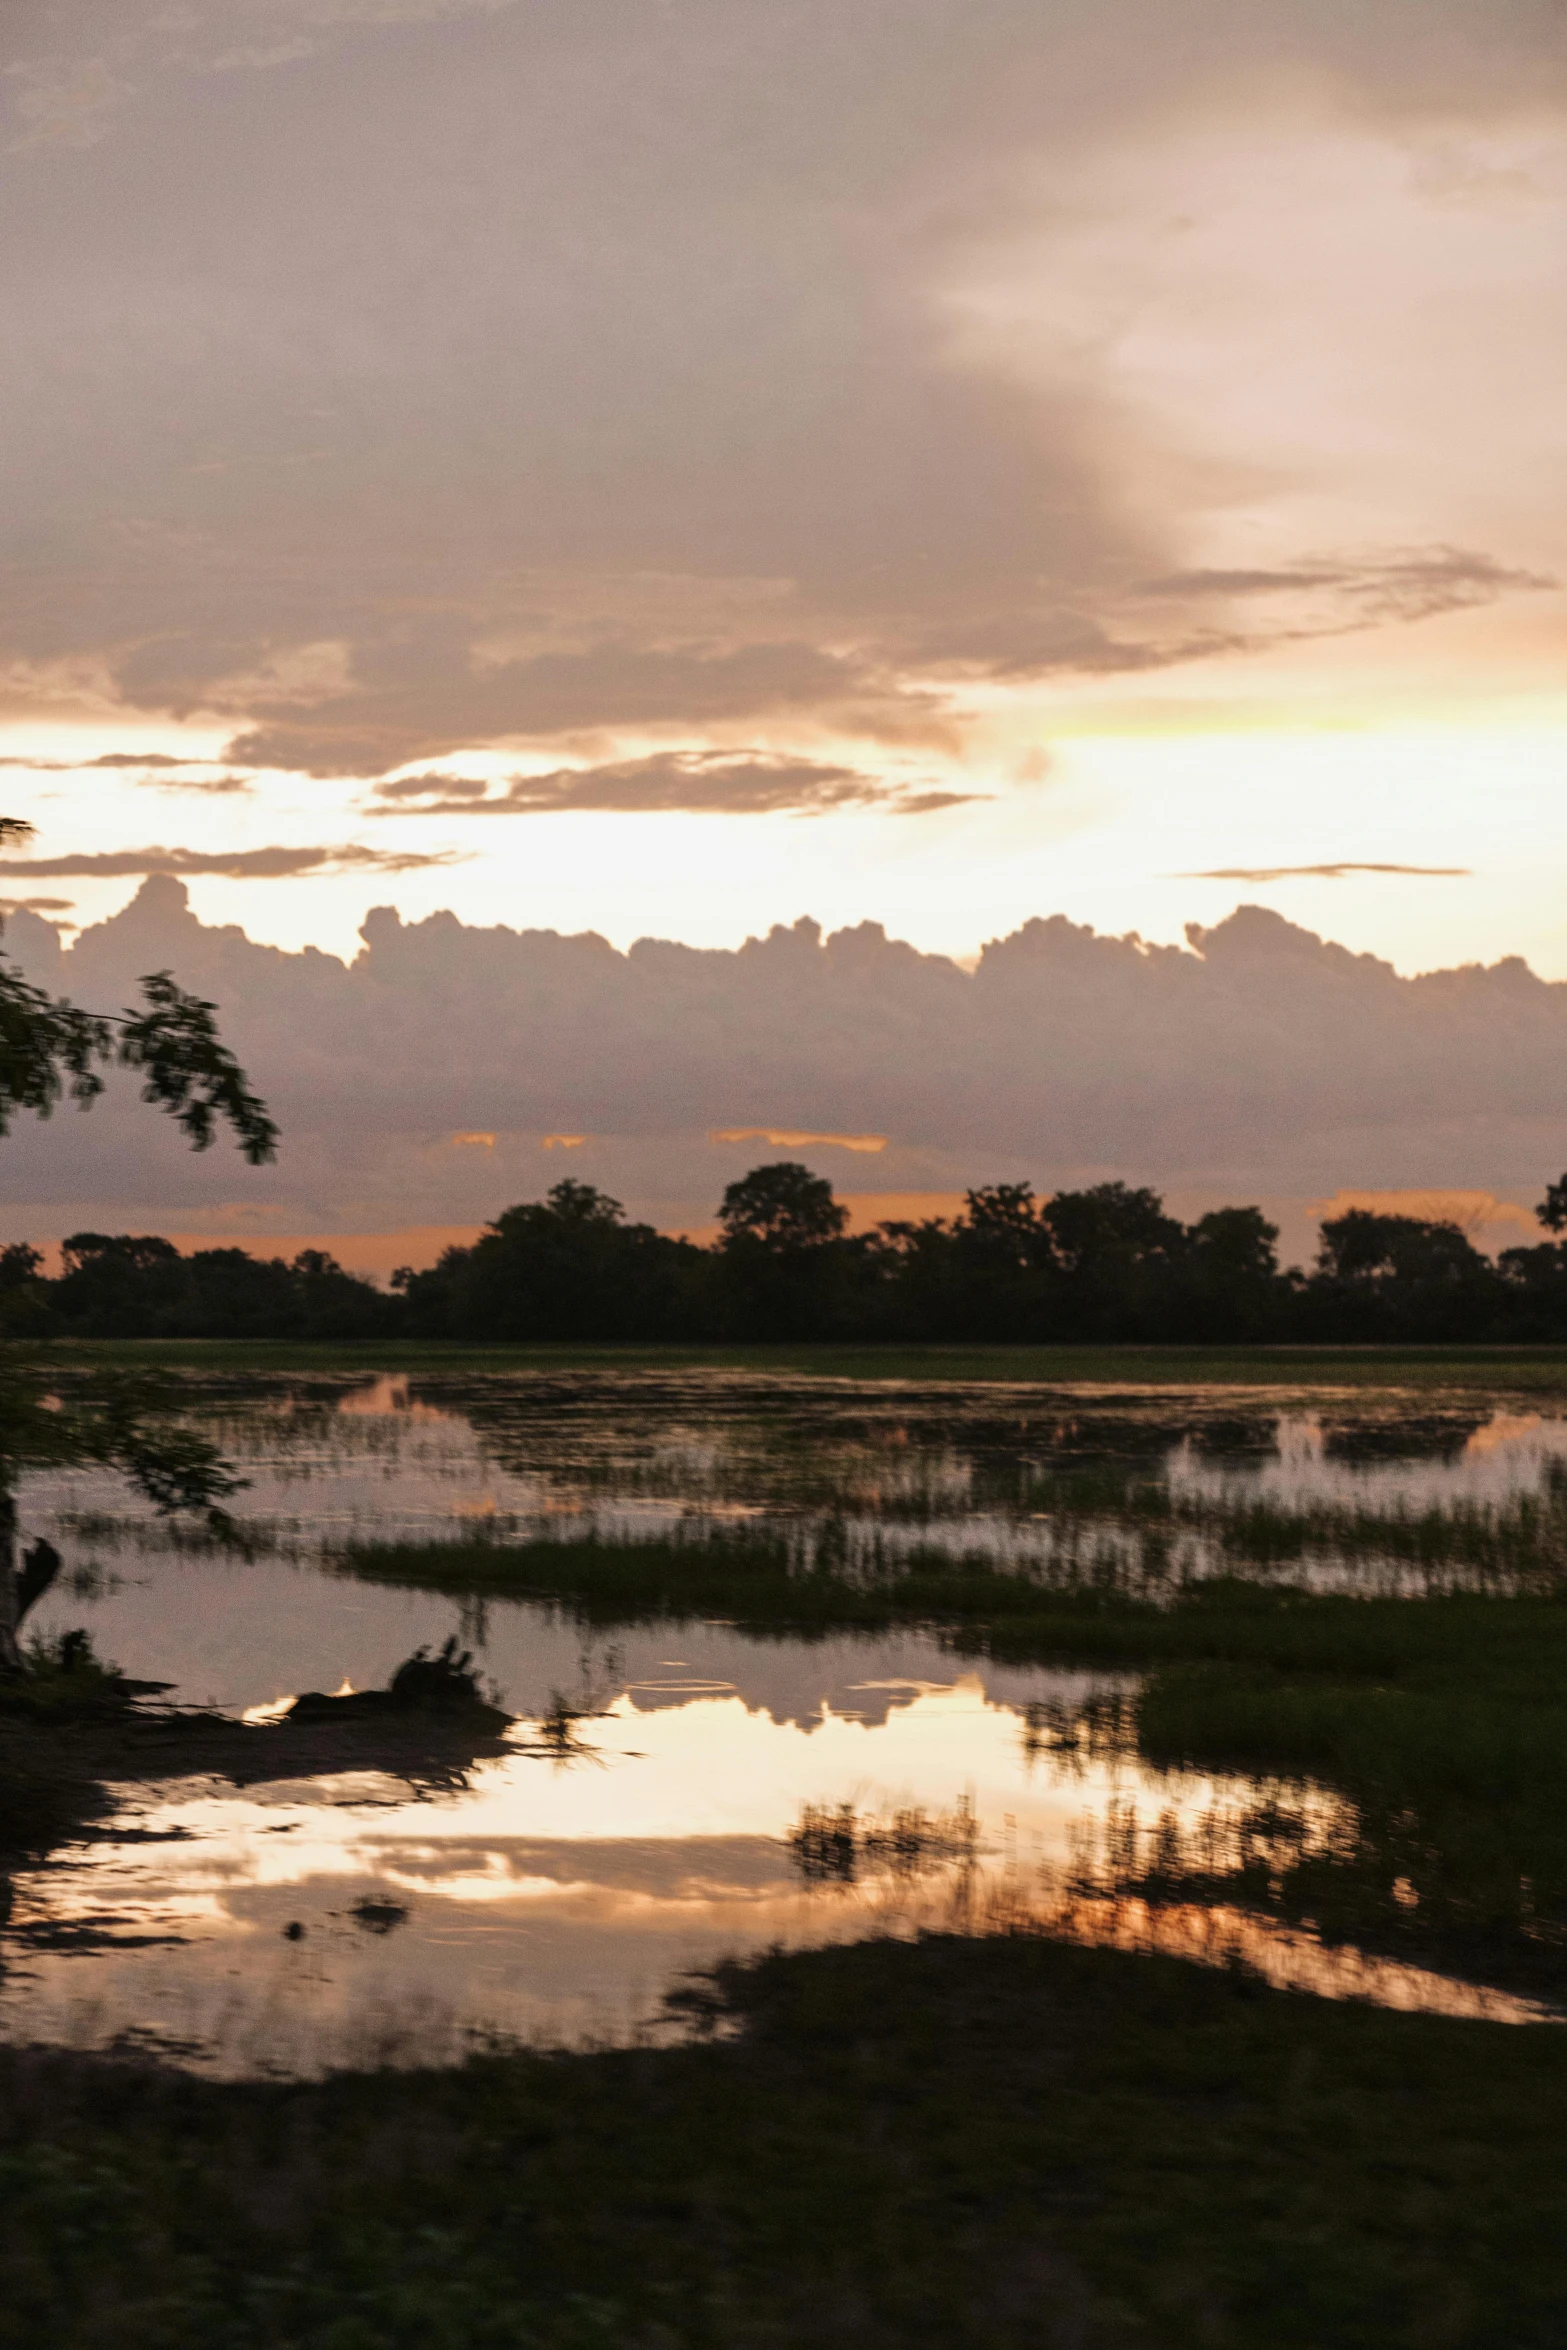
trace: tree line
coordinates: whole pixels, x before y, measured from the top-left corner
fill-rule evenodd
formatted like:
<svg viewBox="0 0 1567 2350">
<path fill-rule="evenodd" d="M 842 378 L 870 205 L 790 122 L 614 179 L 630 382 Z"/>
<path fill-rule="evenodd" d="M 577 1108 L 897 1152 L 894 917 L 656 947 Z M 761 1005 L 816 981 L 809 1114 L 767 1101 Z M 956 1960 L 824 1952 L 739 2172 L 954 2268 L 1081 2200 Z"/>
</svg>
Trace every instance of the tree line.
<svg viewBox="0 0 1567 2350">
<path fill-rule="evenodd" d="M 485 1342 L 689 1341 L 1355 1343 L 1567 1341 L 1567 1242 L 1549 1238 L 1487 1258 L 1454 1222 L 1352 1209 L 1324 1222 L 1314 1266 L 1280 1268 L 1277 1229 L 1256 1206 L 1227 1207 L 1183 1224 L 1154 1190 L 1110 1182 L 1040 1198 L 1027 1183 L 976 1187 L 956 1217 L 887 1222 L 855 1235 L 830 1183 L 794 1161 L 759 1166 L 724 1191 L 717 1238 L 706 1246 L 627 1220 L 620 1204 L 592 1185 L 566 1179 L 541 1200 L 507 1208 L 472 1246 L 449 1248 L 429 1270 L 401 1269 L 384 1292 L 317 1249 L 267 1261 L 233 1246 L 182 1253 L 162 1237 L 79 1233 L 64 1243 L 61 1274 L 44 1279 L 40 1253 L 21 1242 L 0 1251 L 0 1331 L 27 1337 L 408 1338 Z M 1547 1234 L 1567 1232 L 1567 1174 L 1535 1211 Z"/>
</svg>

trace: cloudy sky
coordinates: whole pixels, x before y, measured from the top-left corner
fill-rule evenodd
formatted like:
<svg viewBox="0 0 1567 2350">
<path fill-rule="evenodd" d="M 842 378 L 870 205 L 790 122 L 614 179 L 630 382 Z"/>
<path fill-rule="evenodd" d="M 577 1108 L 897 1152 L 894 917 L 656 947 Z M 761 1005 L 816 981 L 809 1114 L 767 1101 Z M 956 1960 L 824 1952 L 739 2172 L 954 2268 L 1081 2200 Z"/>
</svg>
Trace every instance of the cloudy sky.
<svg viewBox="0 0 1567 2350">
<path fill-rule="evenodd" d="M 40 828 L 0 891 L 76 923 L 102 920 L 157 866 L 184 874 L 202 919 L 351 955 L 366 908 L 729 947 L 779 921 L 878 922 L 923 948 L 963 957 L 1035 915 L 1169 941 L 1251 899 L 1412 971 L 1519 951 L 1544 975 L 1567 976 L 1564 607 L 1567 566 L 1567 43 L 1559 0 L 537 0 L 12 0 L 4 16 L 0 615 L 6 803 Z"/>
<path fill-rule="evenodd" d="M 189 1158 L 131 1102 L 14 1137 L 0 1156 L 0 1237 L 99 1223 L 280 1238 L 334 1233 L 415 1257 L 571 1167 L 669 1226 L 700 1228 L 724 1180 L 780 1149 L 811 1159 L 874 1215 L 990 1178 L 1155 1180 L 1193 1211 L 1222 1197 L 1264 1196 L 1300 1246 L 1313 1203 L 1352 1192 L 1463 1196 L 1493 1241 L 1522 1238 L 1529 1203 L 1566 1154 L 1567 964 L 1567 37 L 1558 0 L 408 0 L 11 0 L 0 34 L 0 411 L 0 803 L 38 828 L 0 858 L 0 906 L 27 967 L 94 1002 L 163 961 L 214 994 L 289 1137 L 277 1170 Z"/>
</svg>

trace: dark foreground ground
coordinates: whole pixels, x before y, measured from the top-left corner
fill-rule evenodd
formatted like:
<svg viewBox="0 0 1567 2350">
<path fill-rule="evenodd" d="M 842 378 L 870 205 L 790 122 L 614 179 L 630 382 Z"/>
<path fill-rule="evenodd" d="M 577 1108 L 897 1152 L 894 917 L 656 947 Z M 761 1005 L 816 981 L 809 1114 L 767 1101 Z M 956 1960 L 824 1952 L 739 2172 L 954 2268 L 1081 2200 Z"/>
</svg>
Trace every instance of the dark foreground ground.
<svg viewBox="0 0 1567 2350">
<path fill-rule="evenodd" d="M 709 1987 L 718 2035 L 698 2045 L 568 2056 L 486 2055 L 458 2072 L 342 2078 L 316 2086 L 217 2086 L 115 2064 L 15 2052 L 0 2055 L 0 2341 L 57 2350 L 403 2350 L 672 2350 L 675 2345 L 1202 2345 L 1311 2350 L 1555 2350 L 1567 2337 L 1567 2032 L 1399 2016 L 1266 1991 L 1247 1976 L 1013 1938 L 865 1945 L 739 1968 Z"/>
</svg>

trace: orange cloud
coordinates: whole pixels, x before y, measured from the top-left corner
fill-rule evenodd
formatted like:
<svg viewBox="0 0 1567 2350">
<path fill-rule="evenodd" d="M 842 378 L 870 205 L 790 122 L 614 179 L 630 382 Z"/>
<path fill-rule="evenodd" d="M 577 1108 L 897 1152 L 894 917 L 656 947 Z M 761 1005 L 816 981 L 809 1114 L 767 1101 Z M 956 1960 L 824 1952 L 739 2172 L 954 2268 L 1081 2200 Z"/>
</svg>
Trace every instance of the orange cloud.
<svg viewBox="0 0 1567 2350">
<path fill-rule="evenodd" d="M 556 1148 L 569 1149 L 581 1146 L 588 1138 L 582 1134 L 554 1133 L 543 1137 L 542 1146 L 546 1151 Z"/>
<path fill-rule="evenodd" d="M 885 1148 L 888 1138 L 884 1135 L 854 1135 L 838 1133 L 748 1127 L 737 1129 L 711 1130 L 709 1140 L 714 1143 L 738 1143 L 750 1141 L 764 1141 L 774 1147 L 834 1146 L 861 1153 L 879 1153 Z"/>
</svg>

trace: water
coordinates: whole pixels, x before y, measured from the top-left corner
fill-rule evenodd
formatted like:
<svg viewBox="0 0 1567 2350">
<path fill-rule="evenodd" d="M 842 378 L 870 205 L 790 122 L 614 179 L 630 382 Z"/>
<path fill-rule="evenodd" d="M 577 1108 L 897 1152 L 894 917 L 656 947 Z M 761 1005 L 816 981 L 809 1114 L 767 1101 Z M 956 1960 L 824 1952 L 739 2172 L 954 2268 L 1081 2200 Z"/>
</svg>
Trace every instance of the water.
<svg viewBox="0 0 1567 2350">
<path fill-rule="evenodd" d="M 1327 1789 L 1149 1766 L 1112 1728 L 1133 1677 L 960 1658 L 932 1632 L 763 1637 L 707 1620 L 591 1636 L 551 1607 L 382 1588 L 333 1571 L 336 1552 L 363 1539 L 696 1533 L 717 1521 L 784 1529 L 799 1550 L 847 1559 L 934 1543 L 1000 1563 L 1152 1590 L 1236 1565 L 1238 1528 L 1263 1526 L 1293 1579 L 1364 1590 L 1528 1576 L 1554 1545 L 1567 1482 L 1567 1420 L 1501 1405 L 1263 1394 L 846 1386 L 712 1374 L 211 1380 L 192 1385 L 193 1413 L 253 1481 L 238 1505 L 246 1545 L 227 1551 L 160 1521 L 100 1474 L 37 1476 L 22 1493 L 24 1524 L 53 1538 L 69 1563 L 38 1628 L 80 1626 L 127 1671 L 259 1724 L 301 1688 L 376 1687 L 413 1648 L 459 1635 L 519 1721 L 499 1750 L 464 1766 L 290 1775 L 288 1727 L 259 1728 L 245 1786 L 212 1776 L 123 1786 L 95 1831 L 14 1879 L 0 2006 L 6 2036 L 96 2045 L 133 2039 L 228 2074 L 446 2056 L 485 2035 L 580 2043 L 669 2030 L 661 1996 L 682 1973 L 733 1952 L 941 1924 L 979 1929 L 1024 1918 L 1083 1939 L 1246 1956 L 1275 1979 L 1450 2012 L 1533 2019 L 1531 2002 L 1316 1937 L 1252 1905 L 1127 1897 L 1128 1853 L 1253 1847 L 1285 1794 L 1295 1852 L 1343 1839 L 1345 1805 Z M 1406 1530 L 1434 1512 L 1494 1537 L 1412 1564 Z"/>
</svg>

